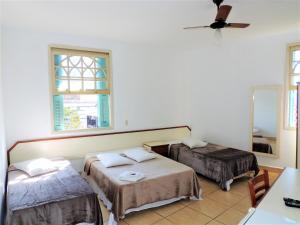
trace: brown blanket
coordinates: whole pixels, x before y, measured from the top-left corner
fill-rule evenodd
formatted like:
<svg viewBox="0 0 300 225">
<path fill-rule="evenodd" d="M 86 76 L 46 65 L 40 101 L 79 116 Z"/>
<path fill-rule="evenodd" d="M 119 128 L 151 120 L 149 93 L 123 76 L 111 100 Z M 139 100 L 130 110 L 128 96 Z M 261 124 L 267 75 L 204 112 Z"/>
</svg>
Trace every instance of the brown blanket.
<svg viewBox="0 0 300 225">
<path fill-rule="evenodd" d="M 221 188 L 224 189 L 226 188 L 226 181 L 230 180 L 237 176 L 241 175 L 249 171 L 255 171 L 255 176 L 259 171 L 257 160 L 254 154 L 249 152 L 221 146 L 212 144 L 208 144 L 207 146 L 199 148 L 193 148 L 191 149 L 187 146 L 183 144 L 173 144 L 170 149 L 170 158 L 187 165 L 193 168 L 198 173 L 205 176 L 218 182 Z"/>
<path fill-rule="evenodd" d="M 157 158 L 139 163 L 134 162 L 134 165 L 128 165 L 106 168 L 94 157 L 87 158 L 85 166 L 85 170 L 103 192 L 108 200 L 112 203 L 112 211 L 116 221 L 125 216 L 126 210 L 139 207 L 147 204 L 184 196 L 199 198 L 200 192 L 200 186 L 196 174 L 191 168 L 159 155 L 157 155 Z M 141 172 L 146 176 L 142 181 L 134 182 L 121 181 L 117 178 L 121 173 L 128 170 L 131 171 Z"/>
<path fill-rule="evenodd" d="M 83 222 L 99 224 L 102 224 L 102 217 L 98 200 L 96 195 L 86 181 L 69 165 L 67 161 L 64 160 L 65 164 L 60 164 L 60 169 L 54 172 L 34 177 L 31 177 L 24 172 L 10 168 L 8 174 L 8 184 L 7 203 L 8 207 L 7 220 L 7 225 L 55 225 L 72 225 Z"/>
</svg>

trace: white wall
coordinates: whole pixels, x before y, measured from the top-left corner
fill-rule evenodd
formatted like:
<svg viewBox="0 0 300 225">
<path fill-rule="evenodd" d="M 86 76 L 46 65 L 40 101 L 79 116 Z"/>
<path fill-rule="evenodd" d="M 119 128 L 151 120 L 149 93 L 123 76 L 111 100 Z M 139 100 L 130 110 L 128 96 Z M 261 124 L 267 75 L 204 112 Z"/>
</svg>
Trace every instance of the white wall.
<svg viewBox="0 0 300 225">
<path fill-rule="evenodd" d="M 258 134 L 263 136 L 266 137 L 275 137 L 276 139 L 277 133 L 277 128 L 279 120 L 278 115 L 279 115 L 278 108 L 278 104 L 279 98 L 282 96 L 279 96 L 277 90 L 271 89 L 257 89 L 254 91 L 253 116 L 253 128 L 254 126 L 258 130 Z"/>
<path fill-rule="evenodd" d="M 6 170 L 7 166 L 6 161 L 6 151 L 5 138 L 4 129 L 3 110 L 2 93 L 3 89 L 2 80 L 2 47 L 1 43 L 2 33 L 2 28 L 0 24 L 0 224 L 2 224 L 2 220 L 4 215 L 4 200 L 5 188 Z"/>
<path fill-rule="evenodd" d="M 65 44 L 84 47 L 111 49 L 113 54 L 114 114 L 115 130 L 125 130 L 185 124 L 191 125 L 195 136 L 202 136 L 208 141 L 245 150 L 250 149 L 250 109 L 251 87 L 258 85 L 283 85 L 286 73 L 285 63 L 287 43 L 299 41 L 299 33 L 274 34 L 270 36 L 262 36 L 245 39 L 226 39 L 226 31 L 220 44 L 212 40 L 202 41 L 192 41 L 174 46 L 146 45 L 103 40 L 92 38 L 50 33 L 45 33 L 28 30 L 24 31 L 11 28 L 4 28 L 3 39 L 3 67 L 6 129 L 6 137 L 7 145 L 11 146 L 17 140 L 51 136 L 50 108 L 47 44 Z M 281 136 L 280 157 L 277 159 L 258 157 L 259 164 L 274 166 L 294 166 L 296 138 L 295 131 L 284 130 L 282 122 Z M 125 119 L 129 119 L 129 125 L 125 126 Z"/>
<path fill-rule="evenodd" d="M 51 136 L 50 109 L 48 59 L 48 44 L 64 44 L 77 46 L 112 50 L 113 78 L 113 97 L 115 130 L 126 130 L 179 125 L 183 122 L 181 111 L 176 110 L 179 99 L 174 97 L 177 93 L 177 87 L 179 83 L 170 71 L 169 55 L 171 50 L 161 46 L 147 46 L 136 44 L 102 40 L 94 38 L 71 36 L 61 34 L 37 32 L 28 30 L 24 31 L 10 28 L 4 28 L 3 39 L 3 60 L 4 91 L 6 122 L 6 135 L 7 145 L 11 146 L 17 140 Z M 129 125 L 125 126 L 125 119 L 129 120 Z"/>
<path fill-rule="evenodd" d="M 251 87 L 258 85 L 284 85 L 286 73 L 286 47 L 287 43 L 299 41 L 299 33 L 276 34 L 269 36 L 262 36 L 250 39 L 226 39 L 226 33 L 223 33 L 223 40 L 220 44 L 210 40 L 195 42 L 184 45 L 180 56 L 174 58 L 174 65 L 180 63 L 181 69 L 177 72 L 182 75 L 181 83 L 185 86 L 186 92 L 186 106 L 187 112 L 186 119 L 191 126 L 194 136 L 200 136 L 208 141 L 245 150 L 250 150 L 250 109 Z M 295 131 L 289 131 L 282 128 L 281 135 L 280 158 L 276 159 L 262 157 L 258 157 L 259 163 L 263 165 L 278 166 L 294 166 L 296 138 L 295 137 Z"/>
</svg>

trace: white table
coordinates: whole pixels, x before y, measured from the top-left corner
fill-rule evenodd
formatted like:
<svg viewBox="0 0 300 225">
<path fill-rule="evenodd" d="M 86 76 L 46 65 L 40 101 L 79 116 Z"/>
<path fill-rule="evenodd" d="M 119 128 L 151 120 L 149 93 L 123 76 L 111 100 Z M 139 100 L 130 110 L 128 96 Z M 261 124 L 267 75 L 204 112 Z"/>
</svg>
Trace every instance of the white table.
<svg viewBox="0 0 300 225">
<path fill-rule="evenodd" d="M 286 168 L 281 175 L 273 185 L 267 194 L 259 204 L 256 209 L 249 213 L 241 224 L 250 225 L 254 224 L 256 225 L 271 224 L 286 225 L 295 224 L 300 225 L 300 208 L 296 208 L 288 207 L 284 204 L 283 197 L 286 197 L 295 199 L 300 200 L 300 170 L 295 169 L 291 168 Z"/>
</svg>

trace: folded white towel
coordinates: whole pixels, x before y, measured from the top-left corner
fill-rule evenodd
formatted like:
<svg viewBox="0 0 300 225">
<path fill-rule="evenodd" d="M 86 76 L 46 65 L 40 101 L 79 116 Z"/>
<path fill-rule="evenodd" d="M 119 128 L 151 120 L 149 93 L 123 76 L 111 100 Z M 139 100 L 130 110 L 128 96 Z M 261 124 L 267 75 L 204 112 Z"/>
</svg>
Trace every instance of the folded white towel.
<svg viewBox="0 0 300 225">
<path fill-rule="evenodd" d="M 143 179 L 145 177 L 143 173 L 132 171 L 125 171 L 119 175 L 119 180 L 124 181 L 136 182 Z"/>
</svg>

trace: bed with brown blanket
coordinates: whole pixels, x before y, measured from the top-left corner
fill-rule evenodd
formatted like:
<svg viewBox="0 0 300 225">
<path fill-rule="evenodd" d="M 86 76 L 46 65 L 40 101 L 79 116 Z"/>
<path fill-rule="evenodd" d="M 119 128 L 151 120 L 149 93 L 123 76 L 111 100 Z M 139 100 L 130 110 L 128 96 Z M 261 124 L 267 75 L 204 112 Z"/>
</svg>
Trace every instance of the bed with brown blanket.
<svg viewBox="0 0 300 225">
<path fill-rule="evenodd" d="M 134 161 L 132 165 L 124 165 L 107 168 L 95 157 L 96 153 L 86 156 L 85 171 L 88 180 L 94 190 L 98 192 L 99 196 L 106 206 L 111 212 L 109 224 L 114 224 L 127 214 L 133 211 L 139 211 L 143 209 L 155 207 L 173 202 L 182 198 L 200 199 L 201 191 L 197 176 L 193 169 L 189 167 L 162 156 L 155 153 L 157 156 L 156 158 L 138 163 Z M 135 171 L 144 174 L 145 178 L 142 180 L 135 182 L 121 181 L 118 177 L 123 171 Z M 111 152 L 119 152 L 117 151 L 108 151 Z"/>
<path fill-rule="evenodd" d="M 249 152 L 221 146 L 212 144 L 208 144 L 204 147 L 190 148 L 183 144 L 174 144 L 170 146 L 170 150 L 169 154 L 170 158 L 193 168 L 196 172 L 217 182 L 222 189 L 230 190 L 230 185 L 234 178 L 242 176 L 248 172 L 253 171 L 256 176 L 259 171 L 259 168 L 257 162 L 257 160 L 254 154 Z"/>
<path fill-rule="evenodd" d="M 6 220 L 6 225 L 74 225 L 80 223 L 92 223 L 98 225 L 102 225 L 102 216 L 97 196 L 87 182 L 70 166 L 68 161 L 64 160 L 56 161 L 58 168 L 56 171 L 33 177 L 22 171 L 16 169 L 11 165 L 8 170 L 8 182 L 7 205 L 8 210 Z"/>
</svg>

